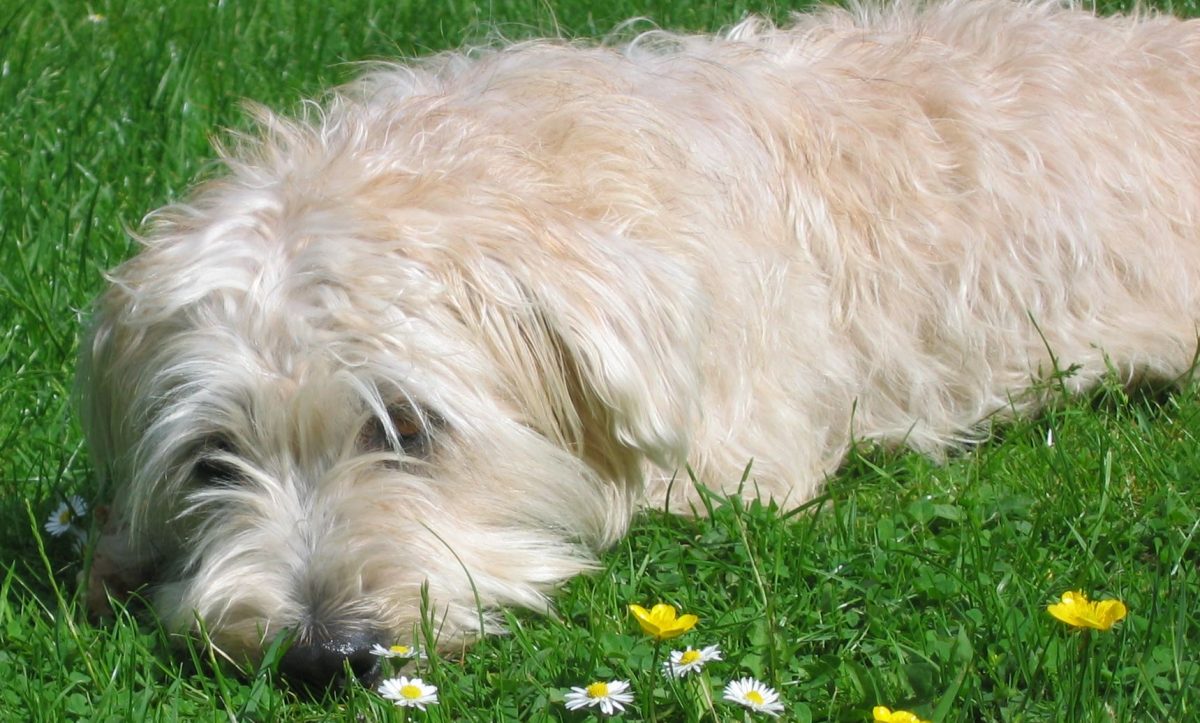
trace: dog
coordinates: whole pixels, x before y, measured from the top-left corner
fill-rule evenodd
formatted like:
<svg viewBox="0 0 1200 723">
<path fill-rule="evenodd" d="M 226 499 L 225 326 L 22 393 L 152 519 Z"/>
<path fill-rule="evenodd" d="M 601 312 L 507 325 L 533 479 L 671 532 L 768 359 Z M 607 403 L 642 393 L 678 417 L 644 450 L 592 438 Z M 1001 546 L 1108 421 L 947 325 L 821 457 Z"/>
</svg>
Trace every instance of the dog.
<svg viewBox="0 0 1200 723">
<path fill-rule="evenodd" d="M 229 659 L 255 662 L 277 634 L 293 638 L 280 667 L 291 678 L 316 685 L 377 674 L 370 646 L 412 640 L 425 593 L 441 645 L 451 648 L 498 629 L 505 606 L 545 610 L 557 585 L 587 569 L 645 507 L 702 515 L 702 490 L 773 501 L 786 510 L 811 499 L 857 439 L 937 455 L 981 437 L 994 419 L 1036 411 L 1052 374 L 1078 392 L 1112 372 L 1127 380 L 1177 378 L 1193 365 L 1200 304 L 1200 25 L 1153 14 L 1108 18 L 1039 0 L 956 0 L 814 11 L 781 28 L 753 17 L 714 37 L 650 31 L 627 44 L 527 41 L 378 67 L 290 117 L 255 108 L 256 128 L 222 149 L 223 175 L 149 217 L 138 254 L 113 271 L 81 349 L 82 424 L 111 506 L 94 554 L 88 599 L 95 608 L 141 587 L 171 630 L 201 632 Z"/>
</svg>

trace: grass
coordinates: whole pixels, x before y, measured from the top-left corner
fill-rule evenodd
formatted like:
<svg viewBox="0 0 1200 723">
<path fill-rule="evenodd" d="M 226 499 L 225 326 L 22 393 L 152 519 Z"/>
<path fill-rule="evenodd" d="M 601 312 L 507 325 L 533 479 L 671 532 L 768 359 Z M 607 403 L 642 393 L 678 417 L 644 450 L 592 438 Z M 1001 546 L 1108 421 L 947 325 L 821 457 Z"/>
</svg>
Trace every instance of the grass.
<svg viewBox="0 0 1200 723">
<path fill-rule="evenodd" d="M 442 703 L 414 720 L 579 720 L 560 703 L 569 687 L 612 678 L 632 679 L 639 699 L 625 719 L 690 720 L 705 710 L 692 686 L 671 686 L 651 671 L 663 654 L 636 630 L 626 604 L 669 601 L 702 619 L 681 643 L 721 645 L 725 660 L 707 669 L 718 700 L 722 681 L 751 674 L 780 691 L 790 720 L 864 721 L 875 704 L 910 709 L 938 721 L 1193 720 L 1200 711 L 1200 544 L 1196 540 L 1200 517 L 1200 406 L 1192 385 L 1169 395 L 1133 397 L 1111 384 L 1089 399 L 1067 399 L 1040 418 L 1008 425 L 999 435 L 939 466 L 913 455 L 860 450 L 808 511 L 786 517 L 764 507 L 716 502 L 711 521 L 647 514 L 603 561 L 603 570 L 567 585 L 552 617 L 511 616 L 510 635 L 486 640 L 457 659 L 428 659 L 422 673 L 440 688 Z M 0 477 L 0 720 L 398 720 L 401 714 L 368 690 L 320 701 L 302 701 L 274 685 L 269 665 L 240 677 L 211 663 L 203 646 L 169 643 L 150 617 L 123 613 L 109 624 L 89 624 L 74 593 L 81 556 L 68 541 L 43 535 L 40 524 L 66 494 L 89 495 L 87 454 L 70 403 L 72 370 L 83 311 L 102 285 L 102 272 L 133 252 L 125 230 L 208 172 L 209 140 L 220 128 L 241 127 L 240 98 L 284 108 L 353 73 L 350 61 L 413 55 L 484 38 L 493 27 L 514 38 L 540 34 L 603 35 L 629 16 L 643 15 L 671 28 L 714 29 L 751 10 L 782 17 L 785 9 L 759 3 L 581 2 L 495 1 L 361 0 L 161 3 L 137 0 L 85 3 L 32 0 L 0 6 Z M 1124 600 L 1131 614 L 1111 632 L 1081 636 L 1051 619 L 1044 608 L 1067 588 Z M 741 718 L 741 712 L 718 701 L 717 718 Z"/>
</svg>

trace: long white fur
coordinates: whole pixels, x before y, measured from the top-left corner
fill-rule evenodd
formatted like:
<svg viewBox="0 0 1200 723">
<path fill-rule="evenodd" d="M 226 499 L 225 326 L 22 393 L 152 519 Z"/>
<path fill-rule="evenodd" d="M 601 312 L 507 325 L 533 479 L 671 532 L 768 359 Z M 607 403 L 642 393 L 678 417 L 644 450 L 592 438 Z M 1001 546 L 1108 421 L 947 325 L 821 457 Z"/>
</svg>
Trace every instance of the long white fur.
<svg viewBox="0 0 1200 723">
<path fill-rule="evenodd" d="M 751 494 L 792 506 L 811 498 L 856 438 L 936 453 L 977 437 L 995 414 L 1036 409 L 1040 378 L 1077 364 L 1067 384 L 1083 390 L 1105 373 L 1172 378 L 1190 368 L 1196 347 L 1200 269 L 1200 26 L 1154 15 L 1108 19 L 1045 2 L 955 1 L 814 12 L 781 29 L 752 18 L 715 37 L 651 33 L 622 48 L 545 40 L 379 68 L 290 119 L 258 109 L 259 131 L 223 154 L 227 173 L 153 216 L 140 254 L 114 271 L 82 356 L 83 417 L 94 459 L 114 494 L 112 521 L 97 553 L 96 582 L 118 592 L 152 575 L 157 608 L 170 624 L 187 630 L 198 617 L 230 655 L 255 657 L 265 636 L 320 625 L 381 626 L 400 639 L 411 635 L 425 583 L 447 646 L 492 627 L 501 606 L 546 607 L 548 593 L 621 535 L 639 506 L 697 510 L 685 463 L 706 486 L 733 493 L 751 459 Z M 396 444 L 388 409 L 405 405 L 430 434 L 429 457 L 360 448 L 362 425 L 379 418 Z M 202 455 L 239 472 L 234 484 L 197 485 L 194 470 Z"/>
</svg>

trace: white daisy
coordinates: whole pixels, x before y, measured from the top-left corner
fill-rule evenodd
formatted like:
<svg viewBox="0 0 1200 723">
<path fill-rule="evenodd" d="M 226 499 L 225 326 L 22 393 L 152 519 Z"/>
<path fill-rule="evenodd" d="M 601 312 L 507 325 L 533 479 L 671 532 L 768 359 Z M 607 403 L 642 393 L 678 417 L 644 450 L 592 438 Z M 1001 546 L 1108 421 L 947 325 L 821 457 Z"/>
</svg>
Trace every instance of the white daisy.
<svg viewBox="0 0 1200 723">
<path fill-rule="evenodd" d="M 385 658 L 392 658 L 409 659 L 421 657 L 418 650 L 410 646 L 402 645 L 392 645 L 386 648 L 380 644 L 374 644 L 369 652 L 373 655 Z"/>
<path fill-rule="evenodd" d="M 402 677 L 384 680 L 379 687 L 378 691 L 382 697 L 392 701 L 398 706 L 405 707 L 415 707 L 424 711 L 426 705 L 434 705 L 438 703 L 437 690 L 436 686 L 426 684 L 419 678 Z"/>
<path fill-rule="evenodd" d="M 624 710 L 624 705 L 633 703 L 633 695 L 629 690 L 629 682 L 617 680 L 609 682 L 595 682 L 584 688 L 572 687 L 572 691 L 564 696 L 564 702 L 568 710 L 576 710 L 584 707 L 599 706 L 602 713 L 608 715 Z"/>
<path fill-rule="evenodd" d="M 729 682 L 725 688 L 723 697 L 727 701 L 739 704 L 755 712 L 760 712 L 776 718 L 784 709 L 777 693 L 772 689 L 761 682 L 749 677 Z"/>
<path fill-rule="evenodd" d="M 58 537 L 73 531 L 77 531 L 76 524 L 77 520 L 87 514 L 87 505 L 81 497 L 75 495 L 62 502 L 47 520 L 44 526 L 45 530 L 53 536 Z"/>
<path fill-rule="evenodd" d="M 690 647 L 682 651 L 672 651 L 668 660 L 663 663 L 664 673 L 669 677 L 682 678 L 690 673 L 699 671 L 703 666 L 709 662 L 722 659 L 718 645 L 712 645 L 699 650 Z"/>
</svg>

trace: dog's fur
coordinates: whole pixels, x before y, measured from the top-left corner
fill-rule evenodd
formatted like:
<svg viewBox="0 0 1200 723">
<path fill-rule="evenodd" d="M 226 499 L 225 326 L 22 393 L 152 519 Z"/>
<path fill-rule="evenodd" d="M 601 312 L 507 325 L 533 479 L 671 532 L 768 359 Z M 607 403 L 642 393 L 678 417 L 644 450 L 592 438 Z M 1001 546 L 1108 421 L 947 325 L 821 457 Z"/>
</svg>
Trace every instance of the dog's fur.
<svg viewBox="0 0 1200 723">
<path fill-rule="evenodd" d="M 961 0 L 927 6 L 818 11 L 783 29 L 751 19 L 716 37 L 650 33 L 621 48 L 550 41 L 459 53 L 376 70 L 291 119 L 258 110 L 260 131 L 224 154 L 226 174 L 153 216 L 141 253 L 114 272 L 82 354 L 83 419 L 97 469 L 111 482 L 113 514 L 96 554 L 93 582 L 119 593 L 149 577 L 158 613 L 177 629 L 203 624 L 217 646 L 236 658 L 256 657 L 264 640 L 284 629 L 321 646 L 362 635 L 378 642 L 411 638 L 424 584 L 447 646 L 492 628 L 502 605 L 543 609 L 554 585 L 592 565 L 594 554 L 620 536 L 639 507 L 700 510 L 687 467 L 708 487 L 733 494 L 752 460 L 746 493 L 793 506 L 810 498 L 856 438 L 935 453 L 980 435 L 985 419 L 1038 406 L 1037 382 L 1058 367 L 1077 366 L 1067 385 L 1085 389 L 1105 373 L 1173 378 L 1192 364 L 1200 313 L 1200 26 L 1164 17 L 1104 18 L 1043 3 Z"/>
</svg>

